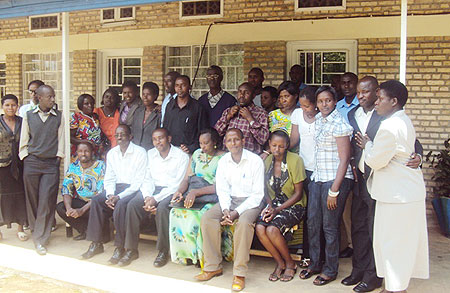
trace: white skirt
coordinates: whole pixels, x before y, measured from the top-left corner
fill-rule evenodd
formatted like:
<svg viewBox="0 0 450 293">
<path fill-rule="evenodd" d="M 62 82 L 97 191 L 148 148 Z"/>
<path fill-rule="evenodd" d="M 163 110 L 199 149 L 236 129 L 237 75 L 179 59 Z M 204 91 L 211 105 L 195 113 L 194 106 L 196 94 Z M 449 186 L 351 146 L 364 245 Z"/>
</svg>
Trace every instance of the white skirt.
<svg viewBox="0 0 450 293">
<path fill-rule="evenodd" d="M 377 274 L 380 277 L 385 278 L 385 288 L 389 291 L 399 291 L 406 290 L 409 284 L 410 278 L 420 278 L 425 279 L 429 278 L 429 261 L 425 201 L 393 204 L 394 203 L 386 203 L 377 201 L 374 222 L 374 241 L 373 245 Z"/>
</svg>

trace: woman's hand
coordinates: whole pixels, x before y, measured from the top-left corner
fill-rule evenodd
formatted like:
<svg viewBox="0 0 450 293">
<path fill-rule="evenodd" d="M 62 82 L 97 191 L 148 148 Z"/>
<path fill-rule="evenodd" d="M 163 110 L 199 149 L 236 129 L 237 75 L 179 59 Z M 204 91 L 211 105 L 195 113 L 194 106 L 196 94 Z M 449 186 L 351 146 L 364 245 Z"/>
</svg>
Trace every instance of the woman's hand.
<svg viewBox="0 0 450 293">
<path fill-rule="evenodd" d="M 191 190 L 186 197 L 186 198 L 184 202 L 184 207 L 187 208 L 191 208 L 194 203 L 197 196 L 197 194 L 196 190 Z"/>
<path fill-rule="evenodd" d="M 180 202 L 183 198 L 182 193 L 178 191 L 176 191 L 173 195 L 171 201 L 172 203 L 176 203 Z"/>
<path fill-rule="evenodd" d="M 264 222 L 269 222 L 279 213 L 278 208 L 267 207 L 265 213 L 262 218 Z"/>
<path fill-rule="evenodd" d="M 327 198 L 327 208 L 330 210 L 335 210 L 337 207 L 337 197 L 333 197 L 329 196 Z"/>
</svg>

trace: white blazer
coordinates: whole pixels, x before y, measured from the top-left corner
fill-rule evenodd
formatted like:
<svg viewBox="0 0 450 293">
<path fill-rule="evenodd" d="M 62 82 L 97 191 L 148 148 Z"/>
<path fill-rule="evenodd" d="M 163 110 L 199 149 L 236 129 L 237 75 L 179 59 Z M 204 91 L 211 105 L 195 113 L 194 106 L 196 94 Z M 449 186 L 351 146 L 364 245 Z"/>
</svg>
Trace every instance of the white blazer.
<svg viewBox="0 0 450 293">
<path fill-rule="evenodd" d="M 382 121 L 373 142 L 368 142 L 365 147 L 365 161 L 372 169 L 367 185 L 372 198 L 378 201 L 388 203 L 405 203 L 425 200 L 426 191 L 422 172 L 420 168 L 415 169 L 405 166 L 414 150 L 416 137 L 415 130 L 411 121 L 403 109 L 396 112 L 388 118 Z"/>
</svg>

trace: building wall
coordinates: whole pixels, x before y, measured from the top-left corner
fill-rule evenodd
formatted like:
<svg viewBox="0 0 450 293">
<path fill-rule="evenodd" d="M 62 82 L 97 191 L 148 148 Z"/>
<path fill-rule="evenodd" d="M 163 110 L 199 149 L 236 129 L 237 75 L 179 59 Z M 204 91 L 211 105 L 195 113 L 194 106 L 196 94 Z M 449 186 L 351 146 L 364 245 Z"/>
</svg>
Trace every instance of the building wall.
<svg viewBox="0 0 450 293">
<path fill-rule="evenodd" d="M 23 89 L 22 60 L 22 54 L 6 54 L 6 85 L 7 93 L 14 93 L 19 99 L 19 103 L 23 103 L 23 92 L 22 87 Z"/>
<path fill-rule="evenodd" d="M 96 91 L 97 65 L 97 50 L 77 50 L 73 52 L 73 66 L 72 77 L 73 85 L 72 83 L 73 93 L 73 103 L 76 109 L 76 101 L 78 96 L 85 93 L 91 94 L 95 96 Z M 102 97 L 98 97 L 99 100 Z"/>
</svg>

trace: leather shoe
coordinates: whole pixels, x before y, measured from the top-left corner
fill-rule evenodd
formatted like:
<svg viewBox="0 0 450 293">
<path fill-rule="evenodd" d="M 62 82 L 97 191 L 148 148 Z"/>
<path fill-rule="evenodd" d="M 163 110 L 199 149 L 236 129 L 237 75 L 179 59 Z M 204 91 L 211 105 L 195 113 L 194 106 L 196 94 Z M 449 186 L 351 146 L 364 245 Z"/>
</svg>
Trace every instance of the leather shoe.
<svg viewBox="0 0 450 293">
<path fill-rule="evenodd" d="M 92 242 L 89 247 L 87 251 L 83 254 L 82 253 L 82 258 L 85 259 L 89 259 L 96 255 L 101 253 L 104 252 L 103 244 L 99 242 Z"/>
<path fill-rule="evenodd" d="M 78 241 L 87 239 L 86 238 L 86 232 L 82 232 L 84 233 L 81 233 L 78 235 L 74 237 L 73 236 L 73 240 Z"/>
<path fill-rule="evenodd" d="M 116 247 L 113 253 L 113 255 L 108 261 L 109 263 L 114 265 L 118 263 L 123 256 L 124 255 L 125 249 L 123 248 Z"/>
<path fill-rule="evenodd" d="M 35 248 L 36 248 L 36 252 L 40 255 L 46 255 L 47 251 L 46 247 L 41 244 L 37 244 Z"/>
<path fill-rule="evenodd" d="M 341 283 L 342 284 L 346 286 L 352 286 L 358 284 L 362 279 L 362 277 L 356 277 L 352 275 L 350 275 L 342 280 Z"/>
<path fill-rule="evenodd" d="M 139 254 L 137 250 L 126 250 L 125 254 L 123 256 L 120 260 L 118 264 L 121 267 L 129 265 L 132 261 L 138 258 L 139 258 Z"/>
<path fill-rule="evenodd" d="M 204 271 L 195 277 L 196 280 L 199 281 L 207 281 L 213 278 L 213 277 L 220 276 L 223 274 L 223 270 L 221 269 L 214 271 Z"/>
<path fill-rule="evenodd" d="M 160 251 L 159 252 L 157 256 L 154 261 L 153 265 L 156 267 L 161 267 L 165 265 L 167 263 L 168 259 L 168 252 Z"/>
<path fill-rule="evenodd" d="M 381 285 L 379 286 L 370 285 L 363 281 L 361 281 L 358 285 L 353 288 L 353 291 L 356 292 L 370 292 L 380 287 L 381 287 Z"/>
<path fill-rule="evenodd" d="M 350 258 L 353 254 L 353 249 L 349 247 L 346 248 L 342 251 L 340 252 L 339 257 L 340 258 Z"/>
</svg>

